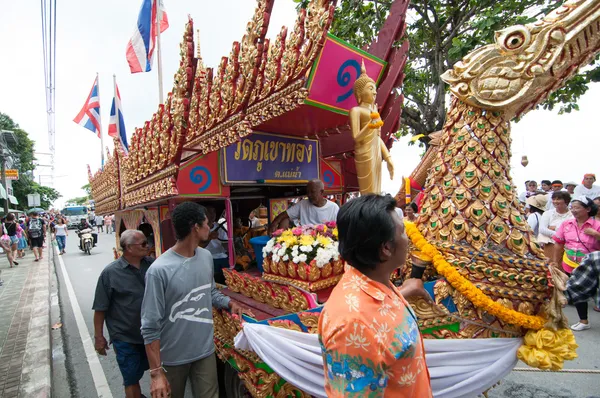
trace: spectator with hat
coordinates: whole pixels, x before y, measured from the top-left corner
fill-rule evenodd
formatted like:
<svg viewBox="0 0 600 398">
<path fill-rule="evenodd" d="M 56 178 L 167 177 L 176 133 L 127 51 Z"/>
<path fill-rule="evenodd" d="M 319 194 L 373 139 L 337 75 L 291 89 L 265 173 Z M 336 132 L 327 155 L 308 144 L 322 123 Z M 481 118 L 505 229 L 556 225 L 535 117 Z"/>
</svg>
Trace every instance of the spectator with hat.
<svg viewBox="0 0 600 398">
<path fill-rule="evenodd" d="M 547 204 L 547 196 L 543 194 L 529 197 L 526 202 L 529 207 L 530 213 L 527 220 L 529 225 L 536 236 L 538 235 L 539 231 L 540 220 L 543 214 Z"/>
<path fill-rule="evenodd" d="M 578 184 L 572 181 L 568 181 L 570 182 L 565 183 L 565 188 L 568 193 L 572 196 L 574 195 L 574 191 L 577 185 Z"/>
</svg>

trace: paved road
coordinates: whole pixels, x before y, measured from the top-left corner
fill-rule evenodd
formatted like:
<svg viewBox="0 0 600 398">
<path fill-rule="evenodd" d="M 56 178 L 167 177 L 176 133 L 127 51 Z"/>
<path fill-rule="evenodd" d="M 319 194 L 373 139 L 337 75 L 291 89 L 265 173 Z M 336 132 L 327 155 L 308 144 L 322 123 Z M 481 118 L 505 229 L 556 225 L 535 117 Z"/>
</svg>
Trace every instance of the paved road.
<svg viewBox="0 0 600 398">
<path fill-rule="evenodd" d="M 66 255 L 61 256 L 78 304 L 81 310 L 85 327 L 80 334 L 75 316 L 60 263 L 56 260 L 56 267 L 59 279 L 59 293 L 61 308 L 62 333 L 66 356 L 64 360 L 65 372 L 54 371 L 54 395 L 61 398 L 69 396 L 87 398 L 98 397 L 95 381 L 88 362 L 85 351 L 83 341 L 93 335 L 93 314 L 91 309 L 96 282 L 101 271 L 113 258 L 112 249 L 115 245 L 114 234 L 99 233 L 99 244 L 89 256 L 78 250 L 76 234 L 72 233 L 68 238 Z M 490 398 L 600 398 L 600 374 L 581 374 L 513 372 L 488 394 Z M 591 330 L 577 333 L 576 338 L 579 345 L 579 359 L 567 363 L 566 367 L 573 369 L 600 369 L 600 314 L 592 311 L 590 307 L 590 320 L 593 325 Z M 110 389 L 110 394 L 102 395 L 102 398 L 123 396 L 122 380 L 112 349 L 107 356 L 100 358 L 101 369 Z M 147 374 L 142 381 L 142 392 L 149 397 L 149 378 Z M 566 314 L 574 321 L 577 317 L 574 307 L 566 307 Z M 96 383 L 98 383 L 98 372 L 96 372 Z M 520 363 L 517 367 L 526 367 Z"/>
<path fill-rule="evenodd" d="M 113 254 L 112 249 L 115 245 L 115 234 L 100 233 L 98 246 L 93 249 L 91 255 L 85 254 L 78 249 L 78 239 L 73 230 L 67 239 L 67 253 L 61 257 L 70 281 L 85 324 L 85 330 L 79 331 L 75 314 L 66 286 L 65 276 L 59 261 L 55 262 L 59 280 L 59 293 L 63 326 L 62 331 L 66 356 L 65 364 L 66 368 L 67 380 L 54 380 L 55 386 L 55 394 L 59 397 L 69 397 L 93 398 L 98 397 L 95 381 L 89 365 L 80 332 L 93 343 L 93 313 L 91 309 L 97 280 L 104 267 L 113 260 Z M 123 397 L 122 378 L 115 358 L 114 351 L 110 350 L 108 356 L 100 358 L 100 365 L 110 389 L 110 393 L 115 397 Z M 142 393 L 149 396 L 149 378 L 147 374 L 142 381 Z M 105 398 L 112 396 L 107 393 L 101 396 Z M 105 335 L 108 339 L 108 334 L 105 329 Z M 57 261 L 59 256 L 54 256 Z"/>
</svg>

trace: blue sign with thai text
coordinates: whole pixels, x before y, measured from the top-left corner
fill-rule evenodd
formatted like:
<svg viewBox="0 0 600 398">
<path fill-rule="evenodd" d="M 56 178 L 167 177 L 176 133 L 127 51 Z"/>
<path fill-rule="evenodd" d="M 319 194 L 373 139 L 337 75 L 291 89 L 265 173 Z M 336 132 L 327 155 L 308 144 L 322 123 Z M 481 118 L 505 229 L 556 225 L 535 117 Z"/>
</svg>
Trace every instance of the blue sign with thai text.
<svg viewBox="0 0 600 398">
<path fill-rule="evenodd" d="M 319 149 L 317 140 L 304 139 L 265 133 L 255 133 L 223 149 L 224 153 L 223 159 L 224 183 L 229 184 L 239 183 L 243 184 L 256 183 L 272 184 L 296 183 L 303 184 L 310 180 L 319 178 Z"/>
</svg>

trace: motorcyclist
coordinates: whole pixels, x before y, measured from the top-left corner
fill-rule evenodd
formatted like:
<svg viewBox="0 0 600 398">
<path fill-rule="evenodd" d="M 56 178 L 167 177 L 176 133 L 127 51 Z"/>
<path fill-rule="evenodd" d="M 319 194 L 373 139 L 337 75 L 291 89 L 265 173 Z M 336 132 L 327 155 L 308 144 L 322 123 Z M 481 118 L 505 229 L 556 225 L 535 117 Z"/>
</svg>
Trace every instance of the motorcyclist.
<svg viewBox="0 0 600 398">
<path fill-rule="evenodd" d="M 80 222 L 77 226 L 79 232 L 86 229 L 90 229 L 90 232 L 93 237 L 93 241 L 94 247 L 97 245 L 98 237 L 98 235 L 95 231 L 94 233 L 91 226 L 86 218 L 81 218 Z M 79 246 L 81 250 L 82 249 L 81 244 L 81 238 L 80 240 Z"/>
</svg>

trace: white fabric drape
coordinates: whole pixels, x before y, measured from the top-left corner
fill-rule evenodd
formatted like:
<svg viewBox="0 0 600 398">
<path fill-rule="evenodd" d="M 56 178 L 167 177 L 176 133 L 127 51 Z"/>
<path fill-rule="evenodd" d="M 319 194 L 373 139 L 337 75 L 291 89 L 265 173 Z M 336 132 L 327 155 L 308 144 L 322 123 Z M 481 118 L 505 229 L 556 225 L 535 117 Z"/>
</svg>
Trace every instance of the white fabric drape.
<svg viewBox="0 0 600 398">
<path fill-rule="evenodd" d="M 523 340 L 519 338 L 510 339 L 501 338 L 497 339 L 470 339 L 424 340 L 427 364 L 430 374 L 433 393 L 436 398 L 455 398 L 476 396 L 489 388 L 511 371 L 517 361 L 516 353 Z M 324 386 L 324 371 L 318 335 L 258 324 L 245 323 L 242 330 L 235 338 L 235 348 L 255 351 L 259 357 L 287 382 L 316 397 L 326 397 Z"/>
</svg>

